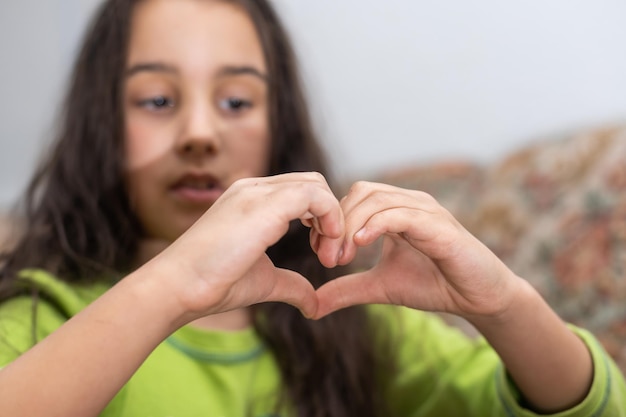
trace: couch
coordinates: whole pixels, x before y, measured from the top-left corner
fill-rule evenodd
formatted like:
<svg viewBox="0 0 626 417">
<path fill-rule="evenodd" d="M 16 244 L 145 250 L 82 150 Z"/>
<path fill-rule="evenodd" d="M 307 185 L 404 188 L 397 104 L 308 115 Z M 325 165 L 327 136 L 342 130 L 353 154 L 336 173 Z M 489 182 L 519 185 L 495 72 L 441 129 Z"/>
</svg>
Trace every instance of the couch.
<svg viewBox="0 0 626 417">
<path fill-rule="evenodd" d="M 495 162 L 482 164 L 469 160 L 440 161 L 430 164 L 417 164 L 380 173 L 374 180 L 428 192 L 461 221 L 464 226 L 488 246 L 516 273 L 529 281 L 564 320 L 586 328 L 593 332 L 626 374 L 626 128 L 618 126 L 587 130 L 563 136 L 538 139 Z M 472 328 L 458 319 L 446 318 L 472 334 Z"/>
</svg>

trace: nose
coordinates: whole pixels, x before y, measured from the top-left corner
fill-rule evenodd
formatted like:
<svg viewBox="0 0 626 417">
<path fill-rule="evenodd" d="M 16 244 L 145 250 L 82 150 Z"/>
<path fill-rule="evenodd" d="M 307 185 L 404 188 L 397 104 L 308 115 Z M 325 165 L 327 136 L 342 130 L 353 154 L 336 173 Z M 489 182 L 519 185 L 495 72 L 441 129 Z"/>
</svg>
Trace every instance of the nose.
<svg viewBox="0 0 626 417">
<path fill-rule="evenodd" d="M 196 105 L 187 112 L 177 145 L 177 151 L 181 156 L 189 158 L 202 158 L 215 155 L 221 150 L 221 145 L 217 121 L 211 111 L 209 106 L 201 105 Z"/>
<path fill-rule="evenodd" d="M 179 148 L 179 153 L 186 156 L 208 156 L 213 155 L 217 153 L 217 148 L 213 142 L 205 142 L 205 140 L 188 138 Z"/>
</svg>

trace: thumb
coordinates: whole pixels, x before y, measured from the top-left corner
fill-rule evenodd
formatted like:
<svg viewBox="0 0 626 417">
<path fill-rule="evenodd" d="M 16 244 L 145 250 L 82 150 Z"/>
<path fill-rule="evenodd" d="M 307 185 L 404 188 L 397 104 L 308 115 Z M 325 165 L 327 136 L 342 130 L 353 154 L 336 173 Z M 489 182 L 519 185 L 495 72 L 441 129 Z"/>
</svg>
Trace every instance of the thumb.
<svg viewBox="0 0 626 417">
<path fill-rule="evenodd" d="M 321 286 L 317 291 L 317 297 L 318 305 L 316 313 L 312 318 L 319 319 L 338 310 L 354 305 L 365 304 L 376 304 L 389 303 L 389 299 L 385 295 L 385 291 L 379 280 L 377 280 L 370 270 L 339 277 Z"/>
<path fill-rule="evenodd" d="M 318 305 L 317 295 L 313 286 L 305 277 L 298 273 L 293 271 L 281 268 L 274 268 L 273 281 L 274 285 L 264 301 L 277 302 L 284 302 L 298 308 L 305 317 L 310 318 L 314 317 L 317 311 Z"/>
</svg>

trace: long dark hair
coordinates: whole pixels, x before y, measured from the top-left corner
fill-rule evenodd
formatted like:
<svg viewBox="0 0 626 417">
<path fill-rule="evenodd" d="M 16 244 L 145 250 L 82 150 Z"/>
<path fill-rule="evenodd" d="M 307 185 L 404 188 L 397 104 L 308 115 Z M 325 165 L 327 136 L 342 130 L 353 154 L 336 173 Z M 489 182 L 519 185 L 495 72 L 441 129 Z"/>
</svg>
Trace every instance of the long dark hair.
<svg viewBox="0 0 626 417">
<path fill-rule="evenodd" d="M 75 66 L 58 136 L 51 151 L 36 172 L 26 192 L 22 209 L 25 228 L 15 247 L 3 256 L 0 274 L 0 300 L 16 295 L 19 290 L 15 284 L 17 275 L 23 268 L 44 268 L 68 282 L 85 283 L 106 278 L 116 280 L 129 271 L 138 249 L 141 232 L 128 200 L 123 175 L 123 121 L 122 106 L 123 76 L 130 32 L 130 21 L 134 5 L 140 0 L 109 0 L 102 5 L 86 37 Z M 296 410 L 299 417 L 370 417 L 386 415 L 382 398 L 380 356 L 373 339 L 373 323 L 363 307 L 348 308 L 318 321 L 307 320 L 294 308 L 282 303 L 255 305 L 254 326 L 276 358 L 283 380 L 283 400 Z M 269 112 L 272 143 L 270 174 L 298 171 L 317 171 L 328 175 L 326 163 L 313 131 L 297 70 L 296 59 L 288 37 L 272 6 L 265 0 L 223 0 L 237 4 L 248 12 L 255 26 L 263 47 L 270 80 Z M 286 236 L 267 252 L 276 265 L 298 271 L 309 278 L 316 288 L 339 272 L 324 269 L 308 245 L 308 230 L 295 221 Z"/>
</svg>

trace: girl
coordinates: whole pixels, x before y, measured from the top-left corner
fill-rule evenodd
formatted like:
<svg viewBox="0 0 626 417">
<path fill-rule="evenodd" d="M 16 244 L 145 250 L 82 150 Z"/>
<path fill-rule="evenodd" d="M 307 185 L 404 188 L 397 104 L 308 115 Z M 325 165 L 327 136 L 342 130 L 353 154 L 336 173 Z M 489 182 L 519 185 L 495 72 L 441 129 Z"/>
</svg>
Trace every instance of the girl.
<svg viewBox="0 0 626 417">
<path fill-rule="evenodd" d="M 623 415 L 624 380 L 590 334 L 564 325 L 530 286 L 506 267 L 427 194 L 360 181 L 339 201 L 326 181 L 323 158 L 313 136 L 288 39 L 270 5 L 260 0 L 110 0 L 104 4 L 87 36 L 74 73 L 61 133 L 50 155 L 33 179 L 25 201 L 26 228 L 16 247 L 4 256 L 1 285 L 0 328 L 0 411 L 5 416 L 367 416 L 528 415 L 558 413 L 569 416 Z M 486 338 L 470 341 L 419 310 L 444 311 L 468 318 Z M 343 276 L 359 247 L 371 245 L 382 236 L 382 253 L 374 269 Z"/>
</svg>

